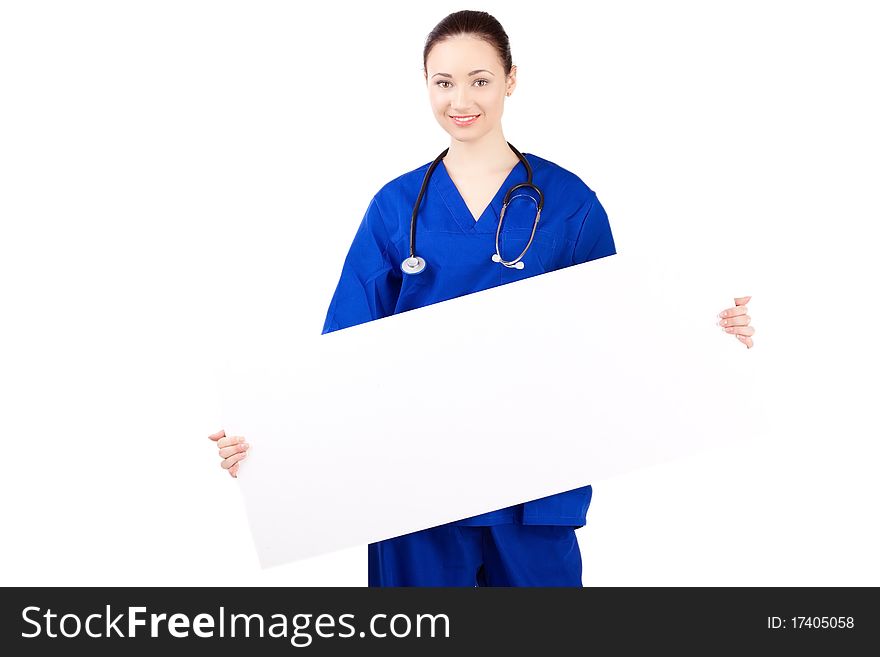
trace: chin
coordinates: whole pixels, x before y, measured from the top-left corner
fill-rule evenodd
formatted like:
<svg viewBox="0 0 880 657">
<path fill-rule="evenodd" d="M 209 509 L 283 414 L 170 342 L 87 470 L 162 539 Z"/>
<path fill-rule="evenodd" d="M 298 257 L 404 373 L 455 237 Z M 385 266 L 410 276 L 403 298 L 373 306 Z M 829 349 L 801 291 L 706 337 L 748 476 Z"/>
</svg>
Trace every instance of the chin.
<svg viewBox="0 0 880 657">
<path fill-rule="evenodd" d="M 460 142 L 466 142 L 478 140 L 488 133 L 488 131 L 475 132 L 465 129 L 459 130 L 451 129 L 447 126 L 443 126 L 446 133 L 452 138 Z"/>
</svg>

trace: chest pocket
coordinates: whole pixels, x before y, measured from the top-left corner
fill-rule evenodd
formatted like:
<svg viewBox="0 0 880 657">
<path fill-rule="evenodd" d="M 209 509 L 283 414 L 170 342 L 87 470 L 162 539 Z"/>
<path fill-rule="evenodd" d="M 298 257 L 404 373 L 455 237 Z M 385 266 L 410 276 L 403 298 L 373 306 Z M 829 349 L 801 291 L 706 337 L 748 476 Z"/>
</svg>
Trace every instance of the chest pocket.
<svg viewBox="0 0 880 657">
<path fill-rule="evenodd" d="M 557 269 L 558 249 L 555 235 L 542 230 L 540 223 L 531 245 L 523 257 L 522 261 L 525 266 L 522 270 L 512 269 L 499 264 L 495 265 L 502 269 L 505 282 L 519 279 Z M 531 234 L 531 228 L 510 228 L 503 226 L 499 243 L 502 257 L 508 261 L 516 258 L 525 247 Z"/>
</svg>

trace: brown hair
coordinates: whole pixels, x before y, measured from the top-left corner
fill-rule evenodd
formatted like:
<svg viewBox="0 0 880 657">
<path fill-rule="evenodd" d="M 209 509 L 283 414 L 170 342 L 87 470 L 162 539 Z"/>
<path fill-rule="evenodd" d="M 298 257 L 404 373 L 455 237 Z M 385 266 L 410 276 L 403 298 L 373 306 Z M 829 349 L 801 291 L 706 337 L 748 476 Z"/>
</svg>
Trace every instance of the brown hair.
<svg viewBox="0 0 880 657">
<path fill-rule="evenodd" d="M 464 10 L 450 14 L 438 23 L 427 37 L 423 54 L 423 68 L 427 71 L 426 61 L 431 49 L 439 42 L 449 38 L 461 35 L 472 35 L 487 42 L 495 48 L 504 67 L 505 75 L 509 75 L 512 67 L 512 59 L 508 36 L 499 22 L 487 12 Z"/>
</svg>

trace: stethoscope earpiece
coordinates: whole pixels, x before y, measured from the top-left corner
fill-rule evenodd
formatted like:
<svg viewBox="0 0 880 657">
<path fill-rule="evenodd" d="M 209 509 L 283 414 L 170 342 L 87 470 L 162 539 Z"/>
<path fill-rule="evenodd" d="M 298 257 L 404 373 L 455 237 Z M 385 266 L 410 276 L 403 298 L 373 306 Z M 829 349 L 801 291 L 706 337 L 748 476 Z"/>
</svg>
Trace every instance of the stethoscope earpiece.
<svg viewBox="0 0 880 657">
<path fill-rule="evenodd" d="M 506 267 L 520 270 L 524 269 L 523 257 L 531 246 L 540 217 L 544 201 L 543 192 L 532 183 L 532 169 L 525 157 L 511 144 L 507 142 L 512 151 L 516 154 L 525 167 L 527 174 L 527 182 L 516 185 L 509 189 L 505 195 L 496 233 L 496 252 L 492 257 L 493 262 L 502 264 Z M 534 189 L 538 196 L 539 201 L 526 194 L 516 196 L 525 196 L 535 202 L 537 211 L 529 241 L 517 258 L 512 261 L 504 261 L 500 254 L 499 238 L 506 210 L 511 198 L 511 192 L 526 187 Z M 411 220 L 410 241 L 410 257 L 404 260 L 400 267 L 403 272 L 409 274 L 418 274 L 424 270 L 426 263 L 423 259 L 415 255 L 415 234 L 417 213 L 428 182 L 434 170 L 438 164 L 448 152 L 448 147 L 435 159 L 427 171 L 413 209 Z"/>
<path fill-rule="evenodd" d="M 520 270 L 524 269 L 524 264 L 522 261 L 518 261 L 512 264 L 510 263 L 504 263 L 499 255 L 494 253 L 491 258 L 493 262 L 497 263 L 501 263 L 510 268 L 514 268 Z"/>
</svg>

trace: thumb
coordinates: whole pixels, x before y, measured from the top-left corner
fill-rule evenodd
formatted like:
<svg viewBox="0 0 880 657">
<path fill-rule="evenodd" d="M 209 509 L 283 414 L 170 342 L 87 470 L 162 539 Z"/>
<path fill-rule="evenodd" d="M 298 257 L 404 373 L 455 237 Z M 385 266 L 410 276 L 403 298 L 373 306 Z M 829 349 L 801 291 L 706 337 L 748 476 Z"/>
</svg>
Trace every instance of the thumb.
<svg viewBox="0 0 880 657">
<path fill-rule="evenodd" d="M 221 438 L 225 437 L 225 430 L 221 429 L 221 430 L 215 433 L 208 436 L 209 439 L 213 441 L 217 441 Z"/>
<path fill-rule="evenodd" d="M 750 300 L 752 296 L 745 296 L 747 297 L 743 297 L 735 298 L 735 306 L 739 306 L 747 304 Z"/>
</svg>

